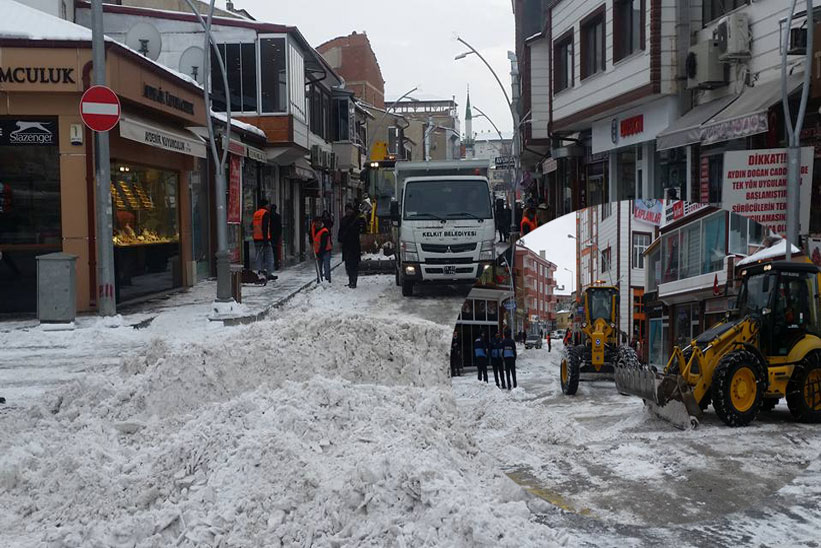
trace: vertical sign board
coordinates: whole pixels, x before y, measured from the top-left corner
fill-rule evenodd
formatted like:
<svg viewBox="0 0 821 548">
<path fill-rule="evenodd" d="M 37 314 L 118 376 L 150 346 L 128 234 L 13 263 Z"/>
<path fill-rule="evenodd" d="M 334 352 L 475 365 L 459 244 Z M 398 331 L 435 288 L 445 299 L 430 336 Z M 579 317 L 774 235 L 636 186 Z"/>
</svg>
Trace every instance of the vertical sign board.
<svg viewBox="0 0 821 548">
<path fill-rule="evenodd" d="M 812 68 L 812 79 L 811 81 L 812 95 L 815 99 L 821 97 L 821 23 L 816 23 L 814 28 L 813 45 Z"/>
<path fill-rule="evenodd" d="M 782 236 L 786 235 L 787 209 L 787 149 L 760 149 L 762 150 L 734 151 L 724 153 L 724 162 L 722 196 L 722 207 L 756 221 Z M 806 234 L 809 229 L 809 221 L 814 151 L 813 147 L 801 147 L 801 153 L 799 210 L 799 234 Z"/>
<path fill-rule="evenodd" d="M 240 225 L 242 212 L 241 203 L 242 192 L 241 183 L 241 161 L 240 157 L 234 154 L 229 154 L 229 177 L 228 192 L 227 215 L 227 223 L 230 225 Z M 231 262 L 236 263 L 241 263 L 240 242 L 240 233 L 239 226 L 233 226 L 234 230 L 228 231 L 232 235 L 228 244 Z"/>
<path fill-rule="evenodd" d="M 709 203 L 709 157 L 701 157 L 700 182 L 700 203 Z"/>
</svg>

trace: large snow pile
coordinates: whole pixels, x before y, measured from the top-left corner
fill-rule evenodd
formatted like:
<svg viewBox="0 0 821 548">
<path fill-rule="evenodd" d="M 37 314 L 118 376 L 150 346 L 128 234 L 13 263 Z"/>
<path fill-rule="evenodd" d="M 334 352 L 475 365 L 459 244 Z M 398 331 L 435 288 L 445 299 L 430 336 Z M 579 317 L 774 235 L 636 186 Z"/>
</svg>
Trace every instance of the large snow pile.
<svg viewBox="0 0 821 548">
<path fill-rule="evenodd" d="M 118 374 L 94 375 L 52 392 L 42 403 L 18 414 L 0 415 L 0 426 L 7 433 L 0 442 L 0 521 L 4 545 L 91 546 L 403 546 L 550 545 L 556 540 L 550 528 L 534 523 L 529 505 L 541 508 L 478 451 L 455 406 L 446 369 L 451 327 L 417 319 L 402 319 L 384 308 L 381 314 L 362 314 L 344 292 L 323 288 L 295 301 L 290 313 L 236 332 L 236 337 L 173 350 L 157 340 L 144 355 L 125 360 Z M 325 307 L 334 295 L 335 311 Z"/>
</svg>

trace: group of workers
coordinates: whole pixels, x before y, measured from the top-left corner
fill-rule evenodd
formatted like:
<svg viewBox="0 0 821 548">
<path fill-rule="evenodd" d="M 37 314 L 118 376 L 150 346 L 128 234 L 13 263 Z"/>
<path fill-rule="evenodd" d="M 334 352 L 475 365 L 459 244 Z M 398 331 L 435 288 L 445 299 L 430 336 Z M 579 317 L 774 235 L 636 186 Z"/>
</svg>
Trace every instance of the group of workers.
<svg viewBox="0 0 821 548">
<path fill-rule="evenodd" d="M 474 356 L 478 371 L 478 380 L 488 383 L 487 365 L 489 360 L 493 369 L 494 380 L 497 387 L 510 390 L 517 387 L 516 372 L 516 360 L 517 356 L 516 345 L 510 329 L 505 329 L 503 338 L 499 332 L 495 333 L 491 341 L 487 341 L 483 331 L 474 341 Z"/>
</svg>

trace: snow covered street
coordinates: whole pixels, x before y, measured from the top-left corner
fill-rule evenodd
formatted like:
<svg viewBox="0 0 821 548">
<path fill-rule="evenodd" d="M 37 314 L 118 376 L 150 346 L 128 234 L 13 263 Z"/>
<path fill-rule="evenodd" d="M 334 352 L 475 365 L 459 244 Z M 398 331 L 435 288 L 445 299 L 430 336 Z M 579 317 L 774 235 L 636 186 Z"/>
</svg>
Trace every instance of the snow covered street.
<svg viewBox="0 0 821 548">
<path fill-rule="evenodd" d="M 489 386 L 468 375 L 454 380 L 454 390 L 462 415 L 472 421 L 476 441 L 514 480 L 566 512 L 546 512 L 541 521 L 557 528 L 570 527 L 576 530 L 577 541 L 591 545 L 622 545 L 632 539 L 640 545 L 672 541 L 679 545 L 739 545 L 750 539 L 797 543 L 810 542 L 821 525 L 821 482 L 818 457 L 821 447 L 817 426 L 793 423 L 784 403 L 745 429 L 727 428 L 710 409 L 695 431 L 682 432 L 645 412 L 641 399 L 617 394 L 612 380 L 582 381 L 576 397 L 563 396 L 558 378 L 562 343 L 554 339 L 552 353 L 546 348 L 521 351 L 518 367 L 519 388 L 510 393 Z M 770 520 L 762 518 L 765 511 L 777 517 Z"/>
<path fill-rule="evenodd" d="M 95 547 L 238 546 L 541 546 L 741 545 L 755 543 L 799 545 L 813 540 L 821 522 L 821 467 L 817 458 L 821 444 L 814 426 L 793 424 L 781 406 L 746 429 L 727 429 L 710 411 L 697 431 L 682 432 L 646 414 L 639 400 L 618 395 L 611 381 L 582 382 L 577 397 L 562 396 L 557 375 L 561 344 L 521 352 L 518 368 L 519 389 L 505 392 L 477 381 L 471 370 L 451 383 L 447 371 L 452 326 L 466 294 L 447 287 L 422 288 L 418 297 L 404 299 L 391 276 L 368 276 L 353 291 L 341 285 L 313 287 L 297 295 L 269 319 L 246 327 L 197 327 L 181 337 L 179 329 L 93 327 L 70 333 L 9 332 L 4 342 L 15 342 L 20 372 L 42 371 L 43 387 L 31 381 L 24 404 L 0 407 L 0 523 L 4 546 Z M 49 357 L 24 350 L 54 335 Z M 63 379 L 61 368 L 84 366 Z M 69 350 L 71 366 L 54 358 Z"/>
</svg>

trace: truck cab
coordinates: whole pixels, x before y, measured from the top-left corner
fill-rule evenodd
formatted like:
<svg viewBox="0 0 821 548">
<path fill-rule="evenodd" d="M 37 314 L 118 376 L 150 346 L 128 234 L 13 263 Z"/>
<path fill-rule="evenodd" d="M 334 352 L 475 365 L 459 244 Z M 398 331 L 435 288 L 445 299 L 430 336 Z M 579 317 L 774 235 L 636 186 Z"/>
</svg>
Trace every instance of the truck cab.
<svg viewBox="0 0 821 548">
<path fill-rule="evenodd" d="M 397 248 L 396 279 L 406 297 L 412 295 L 416 284 L 473 284 L 495 259 L 495 224 L 490 187 L 486 169 L 489 162 L 457 161 L 397 163 L 397 184 L 402 186 L 397 194 L 401 200 L 394 205 L 393 218 Z"/>
</svg>

